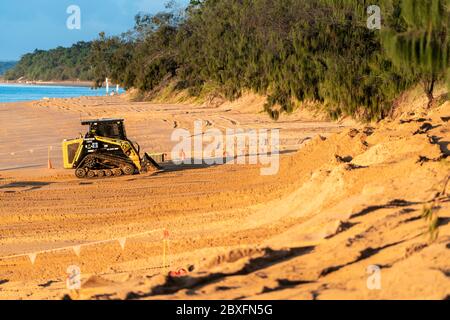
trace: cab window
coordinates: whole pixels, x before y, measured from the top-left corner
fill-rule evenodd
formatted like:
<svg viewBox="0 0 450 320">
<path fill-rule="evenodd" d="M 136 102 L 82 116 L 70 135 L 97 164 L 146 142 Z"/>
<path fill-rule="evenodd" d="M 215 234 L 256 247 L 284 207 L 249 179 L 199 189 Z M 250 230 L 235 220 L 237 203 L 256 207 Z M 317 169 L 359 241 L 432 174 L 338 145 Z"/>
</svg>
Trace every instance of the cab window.
<svg viewBox="0 0 450 320">
<path fill-rule="evenodd" d="M 92 135 L 93 134 L 98 136 L 111 138 L 115 139 L 119 139 L 123 140 L 124 138 L 124 134 L 122 125 L 118 123 L 99 123 L 95 125 L 93 124 L 90 131 Z"/>
</svg>

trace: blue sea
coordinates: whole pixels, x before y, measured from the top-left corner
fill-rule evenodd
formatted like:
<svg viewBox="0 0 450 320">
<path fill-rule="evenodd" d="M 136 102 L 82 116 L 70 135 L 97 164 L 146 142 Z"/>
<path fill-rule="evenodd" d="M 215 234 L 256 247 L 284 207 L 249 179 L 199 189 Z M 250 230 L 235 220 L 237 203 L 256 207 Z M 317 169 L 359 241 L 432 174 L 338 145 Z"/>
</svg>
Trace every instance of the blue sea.
<svg viewBox="0 0 450 320">
<path fill-rule="evenodd" d="M 10 84 L 0 84 L 0 103 L 7 102 L 16 102 L 23 101 L 40 100 L 44 98 L 67 98 L 83 96 L 102 96 L 106 95 L 106 88 L 101 88 L 93 91 L 90 87 L 68 86 L 51 86 Z M 124 89 L 120 89 L 118 93 L 123 93 Z M 110 93 L 113 88 L 115 91 L 115 87 L 110 89 Z"/>
</svg>

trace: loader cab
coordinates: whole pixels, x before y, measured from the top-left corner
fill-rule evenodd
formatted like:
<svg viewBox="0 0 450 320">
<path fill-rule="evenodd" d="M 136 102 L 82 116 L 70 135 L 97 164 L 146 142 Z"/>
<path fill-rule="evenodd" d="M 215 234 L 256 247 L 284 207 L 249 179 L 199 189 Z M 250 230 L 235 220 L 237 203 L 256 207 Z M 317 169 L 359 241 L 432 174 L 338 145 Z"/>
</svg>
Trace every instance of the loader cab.
<svg viewBox="0 0 450 320">
<path fill-rule="evenodd" d="M 86 134 L 85 138 L 92 138 L 95 136 L 97 136 L 109 138 L 121 140 L 127 140 L 124 124 L 124 119 L 100 119 L 96 120 L 83 121 L 81 124 L 84 125 L 89 126 L 89 130 Z"/>
</svg>

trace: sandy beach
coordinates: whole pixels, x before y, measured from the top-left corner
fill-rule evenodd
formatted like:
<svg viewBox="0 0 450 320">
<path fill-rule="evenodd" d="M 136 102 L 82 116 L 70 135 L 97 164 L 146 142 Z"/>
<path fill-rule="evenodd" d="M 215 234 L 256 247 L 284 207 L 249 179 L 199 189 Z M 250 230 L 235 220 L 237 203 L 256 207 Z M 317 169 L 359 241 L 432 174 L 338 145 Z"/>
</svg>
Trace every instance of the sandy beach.
<svg viewBox="0 0 450 320">
<path fill-rule="evenodd" d="M 364 125 L 346 121 L 336 122 L 315 120 L 316 116 L 303 112 L 296 112 L 275 122 L 261 111 L 262 97 L 248 95 L 238 101 L 217 107 L 127 101 L 124 97 L 96 97 L 0 104 L 0 299 L 167 299 L 444 299 L 450 297 L 450 207 L 449 187 L 450 102 L 431 111 L 409 110 L 378 124 Z M 62 169 L 60 141 L 85 133 L 79 119 L 125 118 L 128 136 L 139 143 L 144 151 L 170 153 L 173 146 L 170 136 L 176 127 L 192 130 L 194 121 L 202 121 L 204 128 L 280 129 L 281 169 L 277 175 L 262 176 L 258 165 L 177 166 L 167 163 L 164 172 L 108 179 L 76 180 L 72 171 Z M 66 285 L 68 266 L 80 266 L 83 285 L 80 291 L 69 290 Z M 430 241 L 429 223 L 422 216 L 427 207 L 437 216 L 438 235 L 435 241 Z M 369 284 L 375 266 L 380 276 L 379 287 L 373 289 Z M 46 169 L 49 153 L 54 169 Z M 175 271 L 182 271 L 181 277 L 173 276 Z"/>
</svg>

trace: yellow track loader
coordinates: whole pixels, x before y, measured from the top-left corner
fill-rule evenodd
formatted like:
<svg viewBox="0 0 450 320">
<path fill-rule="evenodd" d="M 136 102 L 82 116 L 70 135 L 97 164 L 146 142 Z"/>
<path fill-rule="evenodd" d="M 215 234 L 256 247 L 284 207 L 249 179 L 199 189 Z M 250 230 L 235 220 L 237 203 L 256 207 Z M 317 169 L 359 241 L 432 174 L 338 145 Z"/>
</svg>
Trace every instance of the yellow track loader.
<svg viewBox="0 0 450 320">
<path fill-rule="evenodd" d="M 86 178 L 97 178 L 126 175 L 132 175 L 141 173 L 161 170 L 160 163 L 164 162 L 164 154 L 151 154 L 145 153 L 141 159 L 140 154 L 140 146 L 136 143 L 131 141 L 127 138 L 123 119 L 100 119 L 96 120 L 82 121 L 81 124 L 90 127 L 85 136 L 74 140 L 64 140 L 62 144 L 63 154 L 64 168 L 69 169 L 75 169 L 75 176 L 81 179 Z"/>
</svg>

